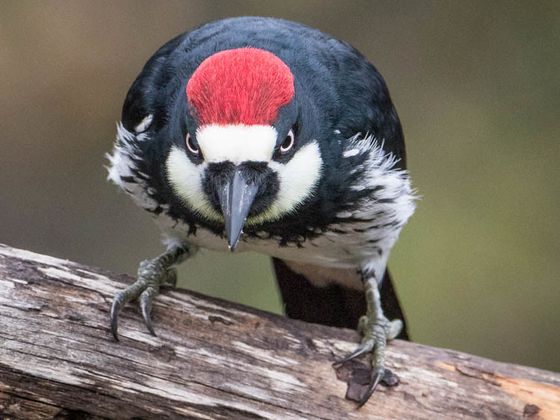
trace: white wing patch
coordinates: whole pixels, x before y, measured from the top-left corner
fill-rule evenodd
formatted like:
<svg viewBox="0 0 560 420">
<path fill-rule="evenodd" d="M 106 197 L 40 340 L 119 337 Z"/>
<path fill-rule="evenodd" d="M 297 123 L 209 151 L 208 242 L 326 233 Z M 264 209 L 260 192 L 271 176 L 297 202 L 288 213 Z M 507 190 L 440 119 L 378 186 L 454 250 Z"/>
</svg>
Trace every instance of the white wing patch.
<svg viewBox="0 0 560 420">
<path fill-rule="evenodd" d="M 339 246 L 349 250 L 361 260 L 361 268 L 373 274 L 380 282 L 383 277 L 390 251 L 398 238 L 403 226 L 413 214 L 416 206 L 415 202 L 418 198 L 411 185 L 410 178 L 407 171 L 394 167 L 398 161 L 393 155 L 384 151 L 382 143 L 377 142 L 373 136 L 364 136 L 358 135 L 349 139 L 343 157 L 348 158 L 367 153 L 367 158 L 352 171 L 359 171 L 363 174 L 351 188 L 355 191 L 372 190 L 373 194 L 366 197 L 356 204 L 353 209 L 340 212 L 336 215 L 342 221 L 335 225 L 329 226 L 329 230 L 335 232 L 327 232 L 327 236 L 338 238 Z M 352 219 L 352 222 L 341 223 L 345 219 Z"/>
<path fill-rule="evenodd" d="M 395 168 L 398 159 L 393 155 L 383 150 L 383 143 L 379 143 L 373 136 L 361 137 L 357 135 L 348 140 L 347 150 L 352 151 L 351 157 L 360 154 L 369 153 L 367 159 L 352 171 L 362 171 L 363 175 L 351 188 L 355 191 L 361 191 L 365 189 L 376 189 L 375 198 L 366 200 L 351 213 L 346 212 L 338 217 L 350 217 L 358 219 L 371 219 L 374 212 L 385 210 L 388 218 L 395 219 L 404 224 L 414 212 L 417 197 L 411 185 L 410 178 L 407 171 Z M 379 222 L 383 224 L 383 217 L 381 217 Z"/>
<path fill-rule="evenodd" d="M 148 140 L 148 136 L 144 133 L 136 135 L 126 129 L 120 121 L 117 125 L 117 138 L 112 153 L 105 155 L 109 161 L 108 172 L 108 180 L 110 180 L 132 197 L 136 204 L 147 210 L 152 211 L 158 207 L 158 203 L 149 195 L 149 188 L 146 183 L 148 175 L 139 171 L 137 166 L 135 160 L 141 159 L 136 143 Z"/>
</svg>

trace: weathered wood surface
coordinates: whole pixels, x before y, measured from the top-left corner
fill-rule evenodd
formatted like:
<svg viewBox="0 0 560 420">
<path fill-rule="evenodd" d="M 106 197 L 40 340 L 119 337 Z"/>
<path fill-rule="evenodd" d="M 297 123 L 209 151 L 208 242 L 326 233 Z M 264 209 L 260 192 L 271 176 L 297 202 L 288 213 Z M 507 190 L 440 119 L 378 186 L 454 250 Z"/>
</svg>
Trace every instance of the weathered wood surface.
<svg viewBox="0 0 560 420">
<path fill-rule="evenodd" d="M 381 387 L 364 407 L 357 411 L 355 403 L 345 399 L 346 385 L 331 365 L 334 360 L 352 350 L 359 338 L 356 332 L 303 323 L 187 292 L 166 290 L 154 305 L 154 319 L 159 337 L 152 337 L 146 331 L 135 307 L 129 306 L 122 313 L 120 326 L 121 342 L 114 342 L 107 327 L 110 298 L 131 278 L 111 274 L 74 263 L 0 245 L 0 418 L 172 418 L 183 417 L 206 418 L 322 418 L 331 419 L 354 418 L 560 418 L 560 374 L 531 368 L 496 362 L 462 353 L 399 341 L 392 342 L 388 351 L 388 366 L 399 375 L 401 383 L 393 388 Z"/>
</svg>

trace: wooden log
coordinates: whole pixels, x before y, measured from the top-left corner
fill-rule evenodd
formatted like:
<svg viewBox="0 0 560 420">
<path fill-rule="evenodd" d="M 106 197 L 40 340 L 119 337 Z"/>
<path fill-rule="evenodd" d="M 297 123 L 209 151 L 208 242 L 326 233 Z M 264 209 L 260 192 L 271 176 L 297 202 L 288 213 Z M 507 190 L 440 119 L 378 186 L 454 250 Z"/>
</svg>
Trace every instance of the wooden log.
<svg viewBox="0 0 560 420">
<path fill-rule="evenodd" d="M 107 327 L 111 297 L 132 279 L 71 262 L 0 245 L 0 418 L 36 419 L 43 418 L 273 418 L 282 419 L 403 418 L 407 419 L 462 418 L 560 418 L 560 374 L 516 365 L 501 363 L 463 353 L 395 340 L 388 347 L 388 365 L 400 378 L 400 385 L 389 388 L 381 387 L 364 407 L 357 409 L 355 403 L 344 398 L 349 375 L 358 383 L 365 370 L 366 363 L 355 363 L 335 371 L 331 363 L 353 349 L 360 337 L 352 331 L 304 323 L 189 292 L 166 289 L 158 298 L 153 311 L 157 338 L 147 333 L 136 308 L 130 305 L 122 312 L 120 324 L 121 342 L 114 342 Z"/>
</svg>

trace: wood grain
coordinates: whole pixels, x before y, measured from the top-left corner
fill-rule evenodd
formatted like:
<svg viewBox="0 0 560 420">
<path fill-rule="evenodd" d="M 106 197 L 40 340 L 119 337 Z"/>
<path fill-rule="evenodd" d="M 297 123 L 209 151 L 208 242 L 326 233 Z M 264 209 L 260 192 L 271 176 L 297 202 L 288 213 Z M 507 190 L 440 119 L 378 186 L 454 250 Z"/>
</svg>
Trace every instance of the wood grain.
<svg viewBox="0 0 560 420">
<path fill-rule="evenodd" d="M 560 374 L 516 365 L 501 363 L 463 353 L 395 340 L 388 348 L 388 365 L 400 378 L 400 385 L 389 388 L 381 387 L 364 407 L 357 411 L 355 403 L 344 398 L 347 388 L 345 380 L 352 373 L 358 379 L 365 364 L 354 364 L 335 371 L 331 363 L 353 349 L 359 339 L 356 332 L 300 322 L 189 292 L 166 289 L 157 299 L 153 312 L 157 338 L 148 334 L 135 307 L 129 305 L 122 313 L 120 324 L 121 342 L 114 342 L 109 333 L 108 314 L 111 297 L 133 279 L 75 263 L 0 245 L 0 418 L 34 419 L 51 418 L 262 418 L 285 419 L 400 418 L 413 419 L 456 418 L 560 418 Z"/>
</svg>

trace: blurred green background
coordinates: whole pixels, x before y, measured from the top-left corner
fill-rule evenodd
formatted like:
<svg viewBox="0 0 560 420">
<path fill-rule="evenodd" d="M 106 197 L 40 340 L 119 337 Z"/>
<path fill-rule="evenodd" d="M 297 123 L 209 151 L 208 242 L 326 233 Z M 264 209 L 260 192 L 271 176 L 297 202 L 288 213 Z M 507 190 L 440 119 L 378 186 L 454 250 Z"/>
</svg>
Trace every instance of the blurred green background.
<svg viewBox="0 0 560 420">
<path fill-rule="evenodd" d="M 413 180 L 423 198 L 416 213 L 402 235 L 390 262 L 415 341 L 470 352 L 502 360 L 560 370 L 560 219 L 558 211 L 560 199 L 560 2 L 522 2 L 256 1 L 5 1 L 0 1 L 0 242 L 123 272 L 135 273 L 138 260 L 160 253 L 159 234 L 149 217 L 105 180 L 104 153 L 111 149 L 123 99 L 131 83 L 153 51 L 173 36 L 203 22 L 234 15 L 268 15 L 297 20 L 347 40 L 369 57 L 386 79 L 404 125 Z M 267 258 L 254 255 L 222 255 L 206 253 L 181 266 L 181 286 L 279 313 L 281 309 Z"/>
</svg>

